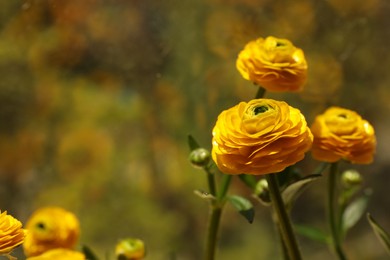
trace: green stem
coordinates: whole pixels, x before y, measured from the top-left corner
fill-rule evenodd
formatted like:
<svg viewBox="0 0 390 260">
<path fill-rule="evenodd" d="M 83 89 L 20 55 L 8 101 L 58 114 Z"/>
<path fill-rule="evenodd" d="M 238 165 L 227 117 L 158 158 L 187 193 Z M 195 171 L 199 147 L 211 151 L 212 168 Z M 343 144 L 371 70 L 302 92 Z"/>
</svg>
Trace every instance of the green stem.
<svg viewBox="0 0 390 260">
<path fill-rule="evenodd" d="M 212 196 L 216 196 L 216 189 L 215 178 L 214 173 L 211 172 L 209 168 L 210 167 L 205 167 L 204 169 L 207 174 L 208 185 L 209 187 L 209 192 Z"/>
<path fill-rule="evenodd" d="M 218 236 L 219 225 L 222 213 L 222 207 L 218 205 L 212 205 L 211 212 L 209 218 L 208 235 L 207 233 L 206 247 L 205 260 L 213 260 L 215 259 Z"/>
<path fill-rule="evenodd" d="M 229 188 L 232 177 L 232 175 L 224 174 L 222 178 L 222 181 L 220 189 L 218 194 L 217 195 L 217 199 L 219 202 L 223 202 L 225 199 L 228 189 Z"/>
<path fill-rule="evenodd" d="M 263 98 L 265 94 L 266 90 L 262 87 L 260 85 L 256 94 L 255 99 Z"/>
<path fill-rule="evenodd" d="M 338 256 L 340 260 L 345 260 L 347 259 L 341 245 L 340 236 L 340 224 L 337 217 L 337 213 L 335 209 L 337 181 L 338 175 L 338 162 L 336 162 L 331 164 L 328 181 L 328 215 L 331 234 L 333 244 L 333 248 Z"/>
<path fill-rule="evenodd" d="M 268 183 L 270 194 L 271 199 L 277 218 L 278 223 L 280 230 L 281 235 L 283 239 L 286 249 L 291 260 L 298 260 L 302 259 L 301 256 L 298 245 L 292 226 L 290 219 L 288 215 L 282 198 L 280 192 L 276 174 L 267 174 L 266 177 Z"/>
<path fill-rule="evenodd" d="M 231 175 L 223 175 L 221 185 L 219 191 L 217 191 L 214 174 L 207 168 L 205 168 L 208 175 L 208 179 L 209 189 L 210 194 L 214 196 L 214 200 L 211 201 L 211 208 L 208 225 L 207 236 L 206 243 L 205 260 L 214 260 L 215 258 L 218 239 L 218 235 L 219 231 L 220 221 L 224 205 L 226 195 L 228 191 L 230 185 L 231 179 Z"/>
</svg>

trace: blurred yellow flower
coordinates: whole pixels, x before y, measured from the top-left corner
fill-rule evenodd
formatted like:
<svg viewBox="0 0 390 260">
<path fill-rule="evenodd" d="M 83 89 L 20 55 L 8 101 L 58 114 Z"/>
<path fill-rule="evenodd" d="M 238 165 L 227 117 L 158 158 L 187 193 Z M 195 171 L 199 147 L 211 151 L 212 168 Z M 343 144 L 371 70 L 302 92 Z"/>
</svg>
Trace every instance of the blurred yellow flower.
<svg viewBox="0 0 390 260">
<path fill-rule="evenodd" d="M 139 260 L 144 258 L 145 254 L 145 248 L 144 243 L 142 240 L 129 238 L 130 239 L 125 239 L 120 241 L 116 246 L 115 250 L 115 254 L 118 260 Z"/>
<path fill-rule="evenodd" d="M 292 44 L 289 40 L 276 38 L 271 36 L 264 39 L 262 38 L 249 42 L 239 54 L 236 64 L 237 69 L 245 79 L 263 87 L 269 91 L 273 92 L 294 91 L 300 91 L 305 83 L 307 76 L 307 63 L 303 51 Z"/>
<path fill-rule="evenodd" d="M 304 117 L 299 110 L 288 105 L 287 103 L 270 99 L 256 99 L 247 103 L 242 102 L 231 108 L 222 112 L 219 116 L 213 131 L 213 140 L 212 157 L 221 171 L 228 174 L 239 174 L 244 173 L 258 175 L 279 172 L 303 159 L 305 152 L 309 150 L 311 146 L 313 137 L 307 125 Z"/>
<path fill-rule="evenodd" d="M 73 249 L 79 237 L 79 222 L 74 214 L 59 207 L 43 207 L 34 212 L 27 222 L 26 227 L 28 234 L 23 245 L 25 254 L 27 257 L 39 255 L 51 249 L 60 248 Z"/>
<path fill-rule="evenodd" d="M 16 219 L 12 216 L 7 214 L 7 211 L 1 212 L 0 210 L 0 255 L 8 255 L 14 248 L 23 243 L 25 237 L 26 231 L 22 227 L 22 223 Z"/>
<path fill-rule="evenodd" d="M 317 116 L 311 128 L 314 138 L 312 150 L 313 157 L 318 160 L 329 162 L 335 162 L 341 159 L 347 160 L 353 163 L 364 164 L 368 164 L 372 162 L 376 147 L 376 140 L 374 128 L 356 112 L 346 109 L 338 107 L 330 107 L 322 114 Z"/>
<path fill-rule="evenodd" d="M 79 252 L 67 249 L 59 248 L 55 249 L 52 249 L 43 253 L 43 254 L 36 256 L 32 257 L 28 257 L 26 260 L 75 260 L 86 260 L 85 255 Z"/>
</svg>

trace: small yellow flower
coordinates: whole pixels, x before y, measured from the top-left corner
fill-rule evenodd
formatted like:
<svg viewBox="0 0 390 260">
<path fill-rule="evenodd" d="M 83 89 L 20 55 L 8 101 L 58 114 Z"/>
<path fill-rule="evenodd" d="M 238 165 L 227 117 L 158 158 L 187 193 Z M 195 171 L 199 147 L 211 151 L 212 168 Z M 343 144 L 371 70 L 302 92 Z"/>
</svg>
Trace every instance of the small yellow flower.
<svg viewBox="0 0 390 260">
<path fill-rule="evenodd" d="M 372 162 L 376 147 L 376 140 L 374 128 L 356 112 L 346 109 L 338 107 L 331 107 L 322 114 L 317 116 L 311 128 L 314 138 L 312 153 L 314 158 L 321 161 L 331 162 L 335 162 L 341 159 L 347 160 L 353 163 L 362 164 L 368 164 Z"/>
<path fill-rule="evenodd" d="M 289 40 L 276 38 L 271 36 L 264 39 L 262 38 L 249 42 L 239 54 L 236 64 L 237 69 L 245 79 L 263 87 L 267 90 L 273 92 L 296 91 L 302 90 L 307 78 L 307 63 L 303 51 L 292 44 Z"/>
<path fill-rule="evenodd" d="M 144 244 L 142 240 L 129 238 L 130 239 L 125 239 L 120 241 L 116 246 L 115 250 L 115 254 L 118 260 L 140 260 L 144 258 L 145 256 L 145 248 Z"/>
<path fill-rule="evenodd" d="M 0 210 L 0 255 L 8 255 L 14 248 L 23 243 L 25 237 L 26 231 L 22 227 L 22 223 L 11 215 L 7 215 L 7 211 L 1 212 Z"/>
<path fill-rule="evenodd" d="M 79 237 L 79 222 L 74 214 L 59 207 L 46 207 L 36 210 L 31 216 L 26 225 L 26 229 L 28 230 L 28 234 L 23 245 L 25 255 L 28 257 L 39 255 L 51 249 L 60 248 L 69 249 L 73 249 Z"/>
<path fill-rule="evenodd" d="M 36 256 L 32 257 L 28 257 L 26 260 L 75 260 L 86 260 L 85 255 L 79 252 L 67 249 L 59 248 L 55 249 L 52 249 L 43 253 L 43 254 Z"/>
<path fill-rule="evenodd" d="M 311 146 L 313 137 L 307 125 L 304 117 L 299 110 L 288 105 L 287 103 L 270 99 L 256 99 L 247 103 L 243 102 L 229 109 L 222 112 L 219 116 L 213 131 L 213 141 L 212 156 L 215 162 L 221 171 L 228 174 L 239 174 L 243 173 L 257 175 L 279 172 L 303 159 L 305 152 L 309 150 Z"/>
</svg>

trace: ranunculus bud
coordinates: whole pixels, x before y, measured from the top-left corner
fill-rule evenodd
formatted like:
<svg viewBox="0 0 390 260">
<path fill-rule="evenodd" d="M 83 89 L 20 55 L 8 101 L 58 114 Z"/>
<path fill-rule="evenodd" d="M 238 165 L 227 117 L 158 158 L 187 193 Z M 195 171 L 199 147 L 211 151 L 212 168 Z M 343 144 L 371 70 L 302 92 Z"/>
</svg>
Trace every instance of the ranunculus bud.
<svg viewBox="0 0 390 260">
<path fill-rule="evenodd" d="M 222 112 L 218 117 L 215 127 L 213 128 L 212 151 L 212 156 L 219 169 L 224 173 L 229 174 L 247 174 L 260 175 L 279 172 L 303 159 L 306 152 L 310 149 L 313 137 L 307 125 L 304 117 L 299 110 L 288 105 L 287 103 L 270 99 L 254 99 L 247 103 L 243 102 L 229 109 Z"/>
<path fill-rule="evenodd" d="M 206 167 L 209 163 L 211 158 L 210 152 L 206 149 L 202 148 L 198 148 L 190 152 L 189 159 L 192 165 L 197 168 L 202 168 Z"/>
<path fill-rule="evenodd" d="M 351 187 L 361 185 L 361 184 L 363 180 L 361 174 L 357 171 L 353 169 L 349 169 L 351 170 L 347 170 L 342 173 L 342 177 L 341 179 L 343 184 L 347 187 Z"/>
<path fill-rule="evenodd" d="M 263 87 L 267 90 L 273 92 L 298 91 L 302 90 L 307 78 L 307 63 L 303 51 L 292 44 L 289 40 L 276 38 L 271 36 L 264 39 L 260 38 L 253 41 L 250 41 L 240 53 L 236 62 L 236 66 L 243 78 Z"/>
<path fill-rule="evenodd" d="M 130 238 L 122 240 L 116 245 L 115 251 L 115 254 L 118 260 L 140 260 L 144 258 L 145 256 L 145 249 L 144 242 L 139 239 Z"/>
<path fill-rule="evenodd" d="M 267 180 L 265 179 L 260 179 L 257 183 L 255 189 L 254 194 L 255 192 L 256 198 L 258 198 L 263 204 L 268 205 L 271 201 L 270 194 Z"/>
<path fill-rule="evenodd" d="M 342 159 L 358 164 L 368 164 L 372 162 L 376 147 L 376 139 L 374 129 L 369 122 L 365 120 L 358 114 L 354 111 L 338 107 L 330 107 L 322 114 L 317 116 L 311 128 L 314 138 L 312 150 L 312 154 L 315 159 L 328 162 L 335 162 Z"/>
</svg>

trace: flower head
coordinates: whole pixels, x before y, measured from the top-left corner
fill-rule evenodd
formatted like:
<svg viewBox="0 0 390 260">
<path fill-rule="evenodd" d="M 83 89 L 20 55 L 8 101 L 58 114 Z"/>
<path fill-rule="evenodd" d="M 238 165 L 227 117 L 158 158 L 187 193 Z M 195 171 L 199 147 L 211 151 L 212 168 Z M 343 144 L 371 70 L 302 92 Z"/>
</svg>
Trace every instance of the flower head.
<svg viewBox="0 0 390 260">
<path fill-rule="evenodd" d="M 37 256 L 29 257 L 25 260 L 54 260 L 52 259 L 59 260 L 86 260 L 85 255 L 79 252 L 67 249 L 62 248 L 58 248 L 56 249 L 52 249 L 45 252 L 44 253 Z"/>
<path fill-rule="evenodd" d="M 29 233 L 28 234 L 23 245 L 25 254 L 27 257 L 39 255 L 51 249 L 59 248 L 72 249 L 75 245 L 79 236 L 79 224 L 78 220 L 74 214 L 59 207 L 44 207 L 35 211 L 27 222 L 26 227 Z"/>
<path fill-rule="evenodd" d="M 145 254 L 145 248 L 144 243 L 142 240 L 130 238 L 122 240 L 116 245 L 115 252 L 117 259 L 130 260 L 139 260 L 144 258 Z"/>
<path fill-rule="evenodd" d="M 7 211 L 1 212 L 0 210 L 0 255 L 6 255 L 10 253 L 14 248 L 23 243 L 25 237 L 26 231 L 22 227 L 22 223 L 16 219 L 12 216 L 7 214 Z"/>
<path fill-rule="evenodd" d="M 236 66 L 238 70 L 244 78 L 264 87 L 266 90 L 275 92 L 292 91 L 298 91 L 302 89 L 307 77 L 307 63 L 303 51 L 292 44 L 289 40 L 276 38 L 271 36 L 264 39 L 260 38 L 248 43 L 240 53 L 236 62 Z"/>
<path fill-rule="evenodd" d="M 308 128 L 304 117 L 299 110 L 288 105 L 287 103 L 270 99 L 256 99 L 247 103 L 243 102 L 229 109 L 222 112 L 219 116 L 213 131 L 213 140 L 212 157 L 221 171 L 228 174 L 239 174 L 244 173 L 258 175 L 279 172 L 303 159 L 305 152 L 309 150 L 312 143 L 313 138 L 309 128 Z"/>
<path fill-rule="evenodd" d="M 331 107 L 322 114 L 317 116 L 311 128 L 314 138 L 312 150 L 313 157 L 318 160 L 329 162 L 335 162 L 341 159 L 347 160 L 353 163 L 362 164 L 367 164 L 373 162 L 373 157 L 376 147 L 376 140 L 374 128 L 356 112 L 346 109 L 338 107 Z"/>
</svg>

